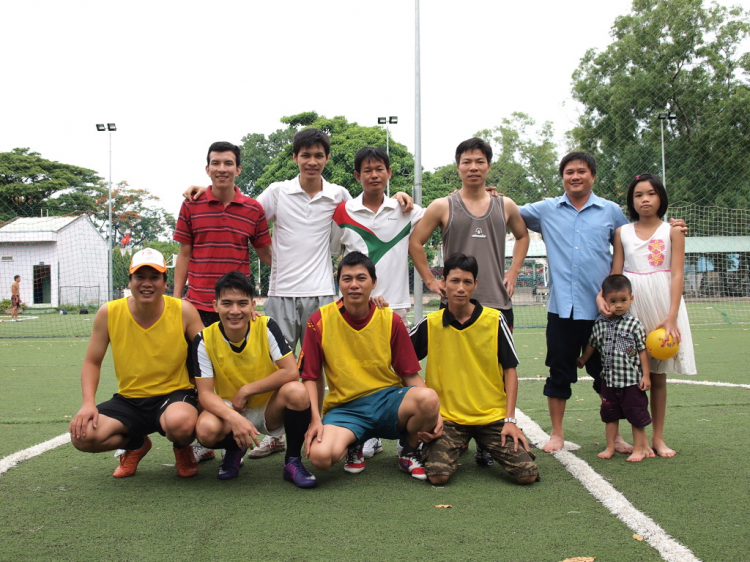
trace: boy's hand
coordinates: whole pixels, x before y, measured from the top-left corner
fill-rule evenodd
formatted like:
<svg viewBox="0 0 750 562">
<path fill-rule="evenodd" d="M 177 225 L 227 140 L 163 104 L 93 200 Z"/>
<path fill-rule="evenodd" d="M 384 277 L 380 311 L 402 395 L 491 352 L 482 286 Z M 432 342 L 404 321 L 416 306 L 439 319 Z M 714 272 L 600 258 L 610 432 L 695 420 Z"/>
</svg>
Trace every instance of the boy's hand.
<svg viewBox="0 0 750 562">
<path fill-rule="evenodd" d="M 641 380 L 639 386 L 638 384 L 639 388 L 643 391 L 646 391 L 650 389 L 651 385 L 650 377 L 643 376 Z"/>
<path fill-rule="evenodd" d="M 576 364 L 578 369 L 580 369 L 584 368 L 585 364 L 582 357 L 578 357 L 576 360 Z"/>
</svg>

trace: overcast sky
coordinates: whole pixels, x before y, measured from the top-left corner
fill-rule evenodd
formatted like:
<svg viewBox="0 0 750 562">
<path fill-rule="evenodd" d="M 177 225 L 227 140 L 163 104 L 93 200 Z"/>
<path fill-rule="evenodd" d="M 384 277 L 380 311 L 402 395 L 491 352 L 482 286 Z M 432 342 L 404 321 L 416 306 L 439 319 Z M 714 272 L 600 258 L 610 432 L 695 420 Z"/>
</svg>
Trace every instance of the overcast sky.
<svg viewBox="0 0 750 562">
<path fill-rule="evenodd" d="M 340 115 L 361 125 L 375 125 L 379 116 L 398 115 L 400 123 L 392 128 L 393 138 L 415 150 L 414 54 L 415 14 L 413 0 L 223 1 L 98 0 L 94 1 L 2 0 L 0 5 L 2 68 L 2 103 L 0 107 L 0 152 L 26 146 L 52 160 L 94 169 L 104 178 L 109 178 L 109 141 L 106 133 L 96 133 L 95 123 L 115 122 L 118 129 L 112 136 L 112 179 L 152 191 L 168 211 L 177 214 L 183 189 L 192 184 L 206 184 L 205 159 L 207 147 L 217 139 L 238 143 L 246 133 L 270 133 L 282 126 L 279 117 L 312 110 L 329 117 Z M 558 138 L 571 127 L 579 112 L 570 95 L 571 76 L 587 48 L 606 48 L 615 17 L 630 12 L 630 0 L 525 0 L 421 0 L 422 158 L 426 170 L 450 163 L 456 145 L 479 130 L 496 126 L 514 111 L 529 113 L 538 123 L 553 121 Z M 739 4 L 750 9 L 750 0 L 742 0 Z"/>
</svg>

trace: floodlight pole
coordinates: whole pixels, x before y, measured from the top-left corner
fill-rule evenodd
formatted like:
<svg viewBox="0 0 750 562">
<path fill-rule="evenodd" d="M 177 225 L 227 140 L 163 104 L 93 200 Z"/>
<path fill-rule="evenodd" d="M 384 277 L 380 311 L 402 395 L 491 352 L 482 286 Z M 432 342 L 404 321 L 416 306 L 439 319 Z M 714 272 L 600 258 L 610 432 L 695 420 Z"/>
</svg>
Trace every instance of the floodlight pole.
<svg viewBox="0 0 750 562">
<path fill-rule="evenodd" d="M 112 132 L 110 129 L 109 134 L 109 175 L 108 198 L 109 245 L 109 300 L 113 299 L 113 292 L 114 288 L 113 281 L 113 234 L 112 211 Z"/>
<path fill-rule="evenodd" d="M 386 151 L 389 158 L 390 158 L 389 147 L 389 124 L 398 124 L 398 116 L 390 116 L 389 118 L 383 117 L 378 117 L 378 124 L 384 124 L 386 128 Z M 390 177 L 387 181 L 387 196 L 390 197 Z"/>
<path fill-rule="evenodd" d="M 421 154 L 421 104 L 420 29 L 419 0 L 415 0 L 415 157 L 414 180 L 413 195 L 414 203 L 418 205 L 422 205 L 422 177 Z M 423 317 L 422 290 L 422 280 L 415 267 L 414 270 L 414 322 L 415 324 Z"/>
<path fill-rule="evenodd" d="M 102 132 L 109 131 L 109 171 L 108 194 L 108 222 L 109 224 L 108 231 L 108 301 L 114 299 L 113 272 L 113 239 L 114 233 L 112 215 L 112 133 L 117 130 L 115 123 L 106 123 L 106 129 L 104 124 L 96 124 L 97 131 Z"/>
<path fill-rule="evenodd" d="M 661 130 L 661 145 L 662 167 L 662 174 L 661 178 L 663 186 L 664 186 L 666 190 L 667 181 L 666 183 L 665 160 L 665 153 L 664 130 L 664 121 L 668 119 L 669 120 L 676 120 L 676 113 L 671 112 L 658 113 L 658 118 L 660 122 Z"/>
</svg>

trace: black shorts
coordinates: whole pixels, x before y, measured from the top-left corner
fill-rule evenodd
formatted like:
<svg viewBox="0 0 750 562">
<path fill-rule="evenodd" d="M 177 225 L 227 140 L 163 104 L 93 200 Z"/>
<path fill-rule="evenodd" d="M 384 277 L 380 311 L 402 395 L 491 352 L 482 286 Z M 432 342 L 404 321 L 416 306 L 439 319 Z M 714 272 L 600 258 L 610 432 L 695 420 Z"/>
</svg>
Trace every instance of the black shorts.
<svg viewBox="0 0 750 562">
<path fill-rule="evenodd" d="M 184 389 L 175 391 L 167 395 L 142 398 L 126 398 L 119 394 L 114 394 L 111 399 L 98 405 L 99 414 L 115 419 L 127 426 L 131 435 L 147 435 L 155 432 L 165 435 L 159 421 L 162 414 L 170 404 L 178 402 L 186 402 L 197 409 L 197 391 L 193 389 Z"/>
<path fill-rule="evenodd" d="M 602 380 L 600 416 L 603 422 L 608 423 L 616 422 L 620 419 L 626 419 L 633 427 L 642 428 L 650 425 L 652 421 L 648 409 L 648 396 L 636 385 L 619 388 L 607 387 L 606 382 Z"/>
<path fill-rule="evenodd" d="M 21 302 L 20 297 L 19 295 L 12 295 L 11 299 L 11 303 L 13 308 L 17 307 L 20 303 Z"/>
<path fill-rule="evenodd" d="M 546 332 L 547 348 L 546 365 L 549 369 L 549 374 L 544 387 L 544 396 L 568 400 L 572 396 L 571 385 L 577 382 L 578 371 L 576 361 L 587 345 L 595 320 L 575 320 L 571 318 L 560 318 L 558 314 L 548 313 L 548 319 Z M 596 350 L 585 366 L 587 373 L 594 378 L 593 388 L 597 393 L 601 393 L 601 380 L 600 376 L 602 368 L 600 353 Z"/>
</svg>

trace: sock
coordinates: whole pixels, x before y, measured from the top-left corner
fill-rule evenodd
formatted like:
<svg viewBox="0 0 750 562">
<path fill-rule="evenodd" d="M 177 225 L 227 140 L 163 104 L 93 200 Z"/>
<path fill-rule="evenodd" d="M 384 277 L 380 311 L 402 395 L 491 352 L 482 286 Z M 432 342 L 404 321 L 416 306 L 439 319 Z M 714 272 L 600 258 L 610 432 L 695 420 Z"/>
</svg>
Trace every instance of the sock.
<svg viewBox="0 0 750 562">
<path fill-rule="evenodd" d="M 135 450 L 140 449 L 144 444 L 146 438 L 142 435 L 134 435 L 130 437 L 128 442 L 124 448 L 127 450 Z"/>
<path fill-rule="evenodd" d="M 300 457 L 302 448 L 304 441 L 304 436 L 309 426 L 311 418 L 311 408 L 309 407 L 302 411 L 295 411 L 285 407 L 284 416 L 284 422 L 287 438 L 287 446 L 285 458 L 285 463 L 288 463 L 290 457 Z"/>
<path fill-rule="evenodd" d="M 403 447 L 402 448 L 401 456 L 405 456 L 408 454 L 413 453 L 416 451 L 416 447 L 411 446 L 406 438 L 402 438 L 399 440 L 399 444 Z"/>
<path fill-rule="evenodd" d="M 240 450 L 233 436 L 233 432 L 229 431 L 231 432 L 223 439 L 215 444 L 214 444 L 213 448 L 215 449 L 236 450 Z"/>
</svg>

